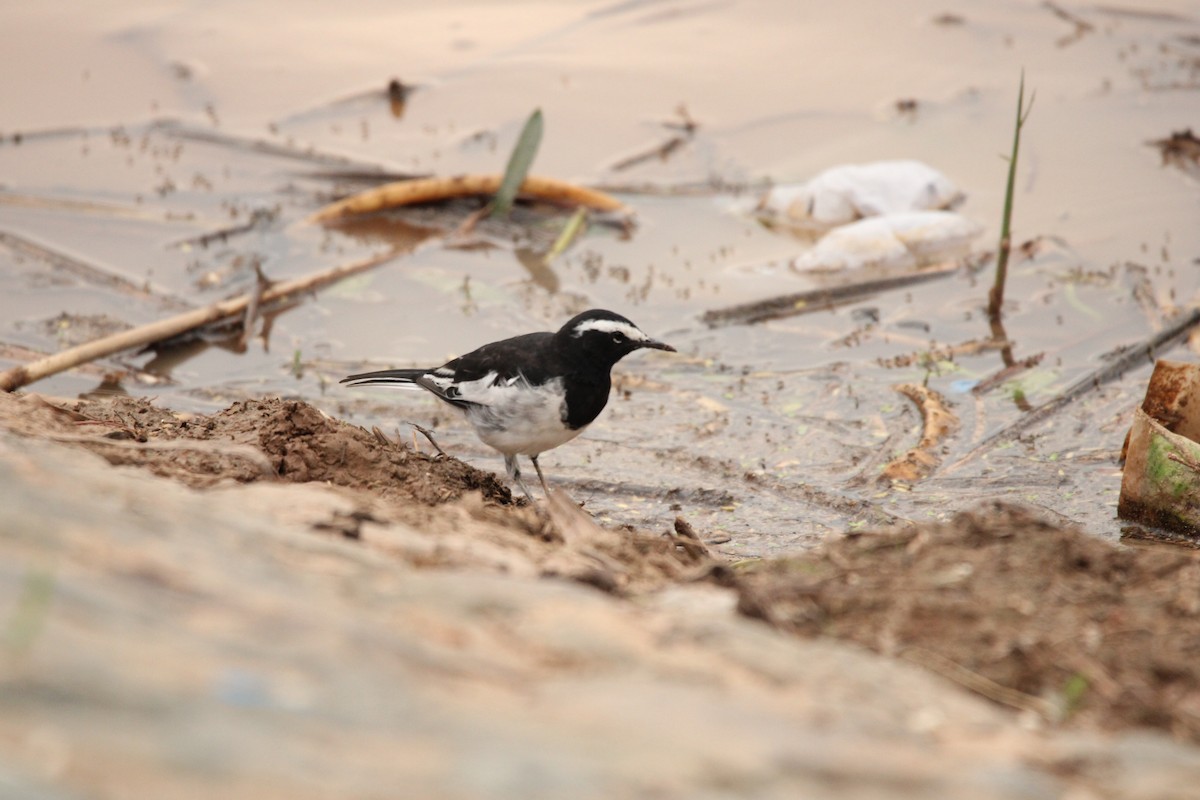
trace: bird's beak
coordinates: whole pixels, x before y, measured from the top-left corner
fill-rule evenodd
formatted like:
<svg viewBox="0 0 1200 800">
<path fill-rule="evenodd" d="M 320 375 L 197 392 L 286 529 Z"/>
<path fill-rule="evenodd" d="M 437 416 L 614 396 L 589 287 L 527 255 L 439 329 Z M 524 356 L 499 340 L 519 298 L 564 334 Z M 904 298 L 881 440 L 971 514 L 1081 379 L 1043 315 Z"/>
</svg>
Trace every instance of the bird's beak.
<svg viewBox="0 0 1200 800">
<path fill-rule="evenodd" d="M 656 349 L 671 352 L 677 352 L 676 348 L 668 344 L 655 340 L 647 340 L 639 343 L 640 348 L 645 348 Z"/>
</svg>

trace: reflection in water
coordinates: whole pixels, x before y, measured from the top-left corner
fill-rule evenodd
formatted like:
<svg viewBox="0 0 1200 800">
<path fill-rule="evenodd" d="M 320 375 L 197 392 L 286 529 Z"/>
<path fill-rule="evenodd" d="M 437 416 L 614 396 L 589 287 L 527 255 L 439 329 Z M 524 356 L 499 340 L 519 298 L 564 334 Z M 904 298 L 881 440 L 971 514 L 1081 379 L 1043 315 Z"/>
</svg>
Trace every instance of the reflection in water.
<svg viewBox="0 0 1200 800">
<path fill-rule="evenodd" d="M 161 378 L 170 378 L 172 371 L 180 365 L 204 352 L 210 347 L 211 343 L 199 338 L 192 338 L 186 341 L 178 341 L 174 343 L 163 343 L 153 347 L 154 357 L 142 367 L 142 371 Z"/>
<path fill-rule="evenodd" d="M 404 84 L 399 79 L 393 78 L 388 85 L 386 93 L 390 111 L 393 117 L 398 120 L 403 117 L 408 97 L 414 91 L 416 87 Z"/>
<path fill-rule="evenodd" d="M 120 384 L 124 374 L 115 372 L 106 372 L 100 382 L 95 387 L 79 394 L 80 399 L 99 398 L 117 396 L 129 396 L 128 391 Z"/>
<path fill-rule="evenodd" d="M 330 229 L 338 231 L 366 244 L 384 243 L 395 246 L 399 250 L 405 251 L 413 249 L 428 239 L 442 234 L 443 230 L 431 225 L 418 224 L 405 219 L 401 214 L 394 212 L 379 213 L 347 218 L 328 225 Z"/>
<path fill-rule="evenodd" d="M 156 355 L 141 368 L 141 372 L 163 379 L 171 379 L 171 373 L 182 364 L 203 353 L 213 346 L 231 353 L 246 354 L 251 338 L 261 339 L 264 352 L 270 352 L 270 338 L 276 318 L 301 305 L 304 297 L 284 297 L 265 306 L 248 305 L 246 313 L 235 318 L 222 319 L 216 322 L 152 344 L 146 349 Z M 270 289 L 271 282 L 259 282 L 260 290 Z M 257 337 L 252 332 L 261 323 Z"/>
<path fill-rule="evenodd" d="M 1008 337 L 1001 317 L 997 316 L 989 319 L 993 341 L 1001 343 L 1000 351 L 1005 371 L 1018 372 L 1019 366 L 1014 357 L 1012 342 Z M 1032 409 L 1032 405 L 1028 400 L 1021 386 L 1016 386 L 1012 394 L 1013 401 L 1021 412 L 1027 412 Z"/>
<path fill-rule="evenodd" d="M 556 273 L 551 269 L 546 260 L 546 252 L 528 247 L 518 247 L 515 251 L 516 258 L 528 271 L 534 283 L 538 286 L 553 294 L 558 292 L 560 288 L 560 281 Z"/>
</svg>

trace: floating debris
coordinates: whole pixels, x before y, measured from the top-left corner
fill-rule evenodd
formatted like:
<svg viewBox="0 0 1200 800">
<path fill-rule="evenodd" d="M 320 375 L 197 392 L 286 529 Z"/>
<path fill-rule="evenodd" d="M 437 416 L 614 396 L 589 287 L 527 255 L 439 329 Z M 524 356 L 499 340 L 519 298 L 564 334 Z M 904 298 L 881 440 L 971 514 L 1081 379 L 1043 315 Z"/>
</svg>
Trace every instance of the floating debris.
<svg viewBox="0 0 1200 800">
<path fill-rule="evenodd" d="M 864 268 L 907 269 L 961 257 L 969 253 L 971 243 L 983 230 L 979 224 L 956 213 L 945 211 L 923 211 L 891 214 L 862 220 L 833 229 L 818 241 L 816 245 L 795 258 L 790 266 L 798 272 L 850 270 Z"/>
<path fill-rule="evenodd" d="M 853 222 L 863 218 L 917 211 L 954 209 L 965 200 L 965 196 L 949 178 L 930 166 L 914 160 L 894 160 L 833 167 L 820 173 L 805 183 L 780 185 L 769 190 L 760 199 L 757 210 L 781 222 L 818 230 Z"/>
</svg>

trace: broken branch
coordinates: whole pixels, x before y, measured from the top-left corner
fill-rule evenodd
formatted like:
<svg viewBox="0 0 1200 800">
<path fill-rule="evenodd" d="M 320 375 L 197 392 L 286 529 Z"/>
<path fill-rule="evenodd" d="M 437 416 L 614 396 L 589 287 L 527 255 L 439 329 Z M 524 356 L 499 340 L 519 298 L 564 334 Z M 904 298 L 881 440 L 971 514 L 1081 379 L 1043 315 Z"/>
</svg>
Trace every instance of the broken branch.
<svg viewBox="0 0 1200 800">
<path fill-rule="evenodd" d="M 947 471 L 957 468 L 975 456 L 1000 444 L 1013 439 L 1034 425 L 1045 420 L 1078 398 L 1121 376 L 1130 369 L 1139 366 L 1144 362 L 1153 363 L 1159 351 L 1173 344 L 1200 323 L 1200 308 L 1194 308 L 1144 343 L 1129 347 L 1109 363 L 1078 380 L 1054 398 L 1027 412 L 1012 424 L 992 435 L 948 467 Z"/>
<path fill-rule="evenodd" d="M 498 174 L 471 174 L 449 177 L 422 178 L 389 183 L 348 197 L 324 207 L 310 217 L 309 222 L 325 224 L 353 215 L 370 213 L 386 209 L 477 195 L 492 196 L 499 190 L 503 177 Z M 529 175 L 520 186 L 520 195 L 570 206 L 583 206 L 593 210 L 605 212 L 629 212 L 628 207 L 611 195 L 556 179 Z"/>
<path fill-rule="evenodd" d="M 220 302 L 92 341 L 0 373 L 0 390 L 9 392 L 76 366 L 126 350 L 149 345 L 207 325 L 243 315 L 257 293 L 257 286 L 254 291 L 242 296 Z M 383 254 L 275 285 L 261 293 L 260 304 L 265 305 L 281 301 L 293 295 L 309 292 L 384 263 L 396 257 L 402 251 L 394 250 Z"/>
<path fill-rule="evenodd" d="M 948 276 L 958 271 L 960 262 L 949 262 L 916 272 L 861 282 L 783 295 L 762 300 L 708 311 L 702 315 L 701 321 L 710 327 L 738 324 L 749 324 L 811 312 L 849 303 L 877 293 L 905 287 Z"/>
</svg>

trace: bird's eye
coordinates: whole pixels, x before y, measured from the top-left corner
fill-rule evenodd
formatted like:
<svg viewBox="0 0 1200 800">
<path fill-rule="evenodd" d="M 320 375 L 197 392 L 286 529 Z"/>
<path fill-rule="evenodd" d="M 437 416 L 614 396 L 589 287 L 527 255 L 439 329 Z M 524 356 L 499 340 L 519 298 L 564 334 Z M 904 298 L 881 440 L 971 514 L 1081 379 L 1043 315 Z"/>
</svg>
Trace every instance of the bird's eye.
<svg viewBox="0 0 1200 800">
<path fill-rule="evenodd" d="M 612 342 L 619 344 L 625 340 L 625 336 L 619 332 L 615 332 L 612 336 Z"/>
</svg>

